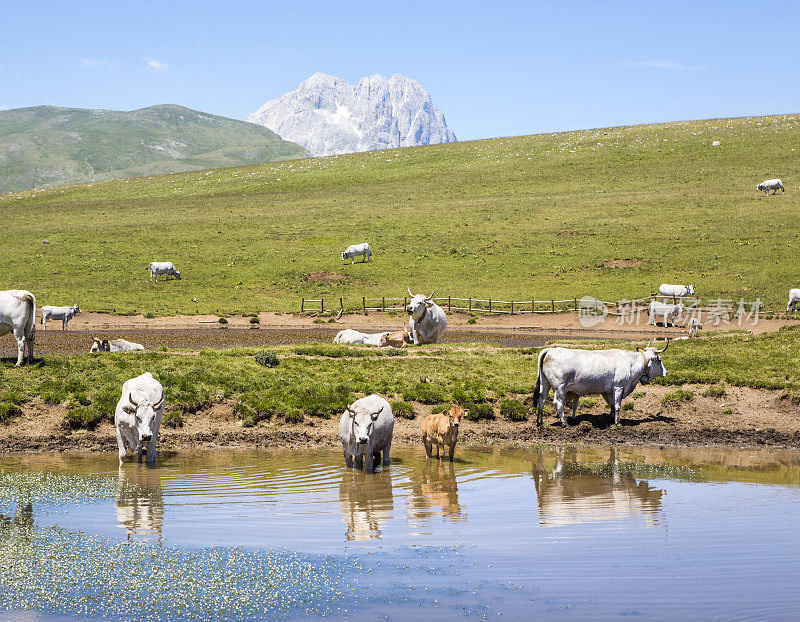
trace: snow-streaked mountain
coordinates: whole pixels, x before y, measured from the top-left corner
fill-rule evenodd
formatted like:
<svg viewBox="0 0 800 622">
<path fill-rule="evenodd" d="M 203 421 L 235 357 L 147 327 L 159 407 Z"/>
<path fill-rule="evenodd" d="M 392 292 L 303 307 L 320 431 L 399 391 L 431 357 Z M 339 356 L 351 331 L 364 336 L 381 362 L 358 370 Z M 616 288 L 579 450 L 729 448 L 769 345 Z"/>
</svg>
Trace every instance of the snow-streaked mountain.
<svg viewBox="0 0 800 622">
<path fill-rule="evenodd" d="M 247 116 L 246 121 L 267 127 L 284 139 L 299 144 L 315 156 L 332 155 L 380 149 L 454 142 L 457 136 L 447 126 L 443 113 L 433 107 L 430 95 L 417 81 L 397 73 L 388 79 L 380 75 L 364 77 L 355 86 L 337 77 L 320 73 L 316 73 L 300 84 L 298 89 L 266 103 L 257 111 Z"/>
</svg>

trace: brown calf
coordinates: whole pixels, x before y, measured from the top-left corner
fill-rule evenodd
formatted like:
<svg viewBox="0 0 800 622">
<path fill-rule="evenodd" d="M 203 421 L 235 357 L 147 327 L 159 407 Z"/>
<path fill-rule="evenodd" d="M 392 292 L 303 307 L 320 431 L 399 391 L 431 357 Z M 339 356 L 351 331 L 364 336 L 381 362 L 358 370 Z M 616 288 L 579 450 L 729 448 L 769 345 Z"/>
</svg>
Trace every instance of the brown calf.
<svg viewBox="0 0 800 622">
<path fill-rule="evenodd" d="M 459 406 L 454 406 L 449 411 L 429 416 L 425 419 L 422 425 L 422 439 L 426 449 L 427 456 L 432 458 L 432 449 L 435 444 L 437 448 L 437 458 L 443 461 L 445 445 L 449 447 L 449 458 L 452 463 L 461 418 L 468 413 Z"/>
<path fill-rule="evenodd" d="M 394 348 L 399 348 L 406 344 L 411 344 L 411 339 L 409 333 L 405 330 L 391 332 L 381 336 L 380 347 L 390 346 Z"/>
</svg>

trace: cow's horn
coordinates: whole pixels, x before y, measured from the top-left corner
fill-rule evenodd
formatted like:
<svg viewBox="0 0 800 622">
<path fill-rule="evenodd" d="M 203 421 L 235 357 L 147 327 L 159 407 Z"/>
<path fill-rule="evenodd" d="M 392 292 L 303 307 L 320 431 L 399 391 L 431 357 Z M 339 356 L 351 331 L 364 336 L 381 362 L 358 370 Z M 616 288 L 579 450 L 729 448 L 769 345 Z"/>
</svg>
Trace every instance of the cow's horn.
<svg viewBox="0 0 800 622">
<path fill-rule="evenodd" d="M 161 406 L 164 402 L 165 397 L 163 388 L 162 388 L 159 399 L 153 406 L 154 410 L 156 410 L 161 407 Z"/>
<path fill-rule="evenodd" d="M 409 287 L 407 285 L 407 289 L 409 296 L 413 298 L 414 296 L 411 291 Z"/>
<path fill-rule="evenodd" d="M 434 290 L 431 294 L 431 295 L 427 297 L 427 300 L 431 300 L 432 299 L 434 294 L 435 294 L 437 290 Z"/>
<path fill-rule="evenodd" d="M 101 340 L 92 335 L 91 337 L 94 342 L 101 342 Z"/>
<path fill-rule="evenodd" d="M 373 416 L 381 413 L 383 409 L 383 407 L 381 406 L 375 411 L 370 414 L 370 416 Z"/>
<path fill-rule="evenodd" d="M 132 393 L 129 393 L 129 400 L 130 402 L 133 406 L 138 408 L 138 403 L 132 399 Z"/>
<path fill-rule="evenodd" d="M 351 405 L 347 405 L 346 408 L 346 412 L 348 412 L 354 414 L 355 414 L 355 412 L 351 407 Z"/>
<path fill-rule="evenodd" d="M 658 354 L 663 353 L 668 348 L 670 341 L 668 338 L 667 341 L 666 345 L 663 349 L 654 351 Z"/>
<path fill-rule="evenodd" d="M 343 313 L 343 307 L 342 307 L 336 317 L 337 320 L 342 318 Z"/>
</svg>

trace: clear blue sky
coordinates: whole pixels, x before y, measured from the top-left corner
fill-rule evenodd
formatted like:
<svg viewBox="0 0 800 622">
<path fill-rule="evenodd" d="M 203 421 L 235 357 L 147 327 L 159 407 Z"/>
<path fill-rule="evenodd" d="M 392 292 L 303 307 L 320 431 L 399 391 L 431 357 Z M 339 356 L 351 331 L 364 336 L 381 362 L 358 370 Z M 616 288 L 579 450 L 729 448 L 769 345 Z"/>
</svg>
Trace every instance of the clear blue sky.
<svg viewBox="0 0 800 622">
<path fill-rule="evenodd" d="M 296 88 L 301 81 L 318 70 L 353 82 L 365 75 L 402 73 L 421 82 L 460 139 L 478 138 L 682 119 L 800 112 L 798 33 L 800 2 L 556 2 L 406 2 L 211 2 L 5 2 L 0 15 L 0 107 L 13 108 L 43 104 L 128 110 L 161 103 L 173 103 L 240 119 L 271 99 Z"/>
</svg>

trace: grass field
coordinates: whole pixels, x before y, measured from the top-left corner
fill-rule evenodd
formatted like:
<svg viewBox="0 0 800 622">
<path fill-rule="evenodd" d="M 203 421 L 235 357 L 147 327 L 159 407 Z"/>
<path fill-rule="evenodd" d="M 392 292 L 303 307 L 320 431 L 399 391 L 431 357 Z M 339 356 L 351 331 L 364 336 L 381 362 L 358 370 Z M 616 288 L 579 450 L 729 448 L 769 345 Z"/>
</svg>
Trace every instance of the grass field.
<svg viewBox="0 0 800 622">
<path fill-rule="evenodd" d="M 204 350 L 195 356 L 171 352 L 153 352 L 138 354 L 46 356 L 33 365 L 16 369 L 8 358 L 0 366 L 0 422 L 18 415 L 20 406 L 38 397 L 46 404 L 67 406 L 66 416 L 72 427 L 91 427 L 103 418 L 112 420 L 121 385 L 127 379 L 149 370 L 164 384 L 167 402 L 186 416 L 220 401 L 233 400 L 237 405 L 234 412 L 247 426 L 269 418 L 278 422 L 336 416 L 359 394 L 380 393 L 391 400 L 429 404 L 498 404 L 502 415 L 504 398 L 517 400 L 532 395 L 536 379 L 538 349 L 497 348 L 483 345 L 465 346 L 458 344 L 403 350 L 383 350 L 323 344 L 274 347 L 279 363 L 275 366 L 260 365 L 256 349 Z M 663 357 L 669 376 L 655 382 L 678 386 L 687 383 L 781 389 L 797 394 L 800 389 L 800 370 L 795 359 L 800 343 L 800 327 L 796 326 L 755 337 L 743 334 L 673 342 Z M 582 347 L 607 348 L 617 344 L 595 342 Z M 632 344 L 618 344 L 627 350 Z"/>
<path fill-rule="evenodd" d="M 785 310 L 788 288 L 800 286 L 797 228 L 800 186 L 800 115 L 626 127 L 479 141 L 306 160 L 3 195 L 0 202 L 5 221 L 4 269 L 0 288 L 26 288 L 36 293 L 39 305 L 79 303 L 84 310 L 126 313 L 241 313 L 299 309 L 299 298 L 343 297 L 347 308 L 359 307 L 361 296 L 403 296 L 406 287 L 439 295 L 523 300 L 593 296 L 608 300 L 647 296 L 662 282 L 694 283 L 701 299 L 761 299 L 769 310 Z M 184 280 L 150 286 L 144 265 L 153 260 L 174 261 Z M 370 241 L 375 261 L 360 265 L 342 264 L 339 253 L 350 243 Z M 783 178 L 786 195 L 767 197 L 755 191 L 756 183 L 771 177 Z"/>
</svg>

